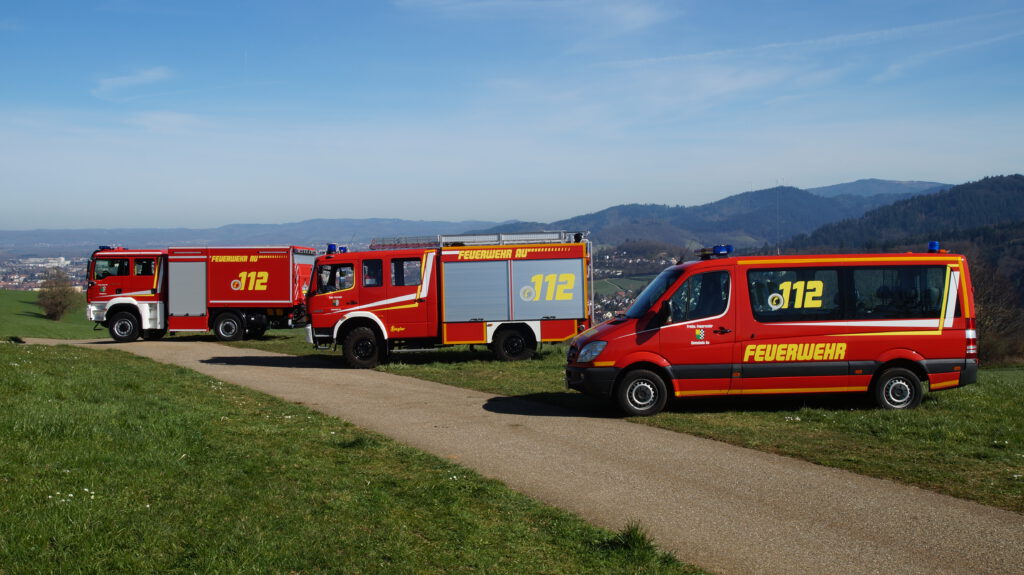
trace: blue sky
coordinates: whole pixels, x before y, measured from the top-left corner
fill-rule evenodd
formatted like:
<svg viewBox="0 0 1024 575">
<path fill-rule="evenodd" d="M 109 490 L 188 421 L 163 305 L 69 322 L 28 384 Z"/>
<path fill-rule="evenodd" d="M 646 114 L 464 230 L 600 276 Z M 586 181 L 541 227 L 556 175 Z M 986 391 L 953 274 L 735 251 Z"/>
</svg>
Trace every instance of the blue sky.
<svg viewBox="0 0 1024 575">
<path fill-rule="evenodd" d="M 624 203 L 695 205 L 780 184 L 808 188 L 870 178 L 960 183 L 1024 170 L 1024 7 L 1018 1 L 793 1 L 525 0 L 177 1 L 115 0 L 56 2 L 41 0 L 0 5 L 0 229 L 116 227 L 209 227 L 233 223 L 280 223 L 327 217 L 554 221 Z"/>
</svg>

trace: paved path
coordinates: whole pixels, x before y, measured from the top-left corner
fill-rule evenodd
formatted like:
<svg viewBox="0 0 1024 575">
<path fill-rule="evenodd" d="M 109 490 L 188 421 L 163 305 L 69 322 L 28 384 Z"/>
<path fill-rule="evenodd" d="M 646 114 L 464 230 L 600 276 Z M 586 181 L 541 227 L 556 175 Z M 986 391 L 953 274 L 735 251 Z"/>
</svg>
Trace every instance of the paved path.
<svg viewBox="0 0 1024 575">
<path fill-rule="evenodd" d="M 862 574 L 1024 574 L 1024 516 L 911 487 L 677 433 L 520 400 L 372 371 L 348 370 L 295 357 L 200 342 L 161 341 L 126 344 L 96 341 L 75 344 L 102 349 L 118 349 L 188 368 L 330 414 L 466 466 L 530 496 L 578 514 L 593 523 L 616 531 L 637 520 L 662 548 L 689 562 L 723 575 L 757 573 Z M 68 343 L 29 339 L 31 343 Z"/>
</svg>

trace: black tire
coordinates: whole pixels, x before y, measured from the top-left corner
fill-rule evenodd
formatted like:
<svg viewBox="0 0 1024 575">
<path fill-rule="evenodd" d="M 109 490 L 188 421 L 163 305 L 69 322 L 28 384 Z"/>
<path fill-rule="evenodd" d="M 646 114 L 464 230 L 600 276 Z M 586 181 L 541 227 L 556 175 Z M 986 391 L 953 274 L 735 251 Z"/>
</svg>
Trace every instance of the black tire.
<svg viewBox="0 0 1024 575">
<path fill-rule="evenodd" d="M 155 329 L 153 330 L 143 330 L 142 334 L 142 338 L 147 341 L 154 341 L 158 340 L 162 338 L 166 335 L 167 331 L 166 329 L 161 329 L 157 330 Z"/>
<path fill-rule="evenodd" d="M 918 406 L 924 397 L 920 380 L 914 372 L 903 368 L 890 368 L 881 373 L 875 383 L 873 389 L 874 398 L 877 405 L 884 409 L 910 409 Z"/>
<path fill-rule="evenodd" d="M 650 416 L 659 412 L 666 406 L 668 395 L 666 386 L 660 375 L 645 369 L 638 369 L 627 372 L 616 388 L 614 397 L 617 404 L 628 416 Z"/>
<path fill-rule="evenodd" d="M 133 312 L 123 311 L 115 314 L 108 322 L 108 328 L 111 338 L 118 342 L 131 342 L 138 339 L 141 331 L 139 318 Z"/>
<path fill-rule="evenodd" d="M 372 328 L 363 326 L 355 328 L 346 334 L 342 343 L 342 351 L 344 359 L 348 366 L 357 369 L 368 369 L 373 368 L 380 364 L 382 355 L 380 341 Z"/>
<path fill-rule="evenodd" d="M 506 328 L 498 331 L 494 336 L 493 347 L 493 351 L 497 359 L 504 361 L 517 361 L 529 359 L 533 357 L 536 351 L 537 346 L 533 338 L 525 335 L 522 330 Z"/>
<path fill-rule="evenodd" d="M 216 317 L 214 325 L 214 332 L 218 340 L 223 341 L 237 341 L 242 339 L 245 333 L 244 325 L 240 315 L 234 312 L 223 312 Z"/>
</svg>

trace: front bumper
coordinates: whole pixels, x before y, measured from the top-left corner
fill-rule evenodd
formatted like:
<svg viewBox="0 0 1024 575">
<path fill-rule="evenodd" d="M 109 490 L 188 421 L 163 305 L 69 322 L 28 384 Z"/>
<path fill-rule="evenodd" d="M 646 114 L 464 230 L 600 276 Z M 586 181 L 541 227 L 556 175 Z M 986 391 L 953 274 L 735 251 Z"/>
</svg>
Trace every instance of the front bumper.
<svg viewBox="0 0 1024 575">
<path fill-rule="evenodd" d="M 619 368 L 609 367 L 581 367 L 567 366 L 565 373 L 565 379 L 567 388 L 590 394 L 599 395 L 610 397 L 612 393 L 619 372 Z"/>
</svg>

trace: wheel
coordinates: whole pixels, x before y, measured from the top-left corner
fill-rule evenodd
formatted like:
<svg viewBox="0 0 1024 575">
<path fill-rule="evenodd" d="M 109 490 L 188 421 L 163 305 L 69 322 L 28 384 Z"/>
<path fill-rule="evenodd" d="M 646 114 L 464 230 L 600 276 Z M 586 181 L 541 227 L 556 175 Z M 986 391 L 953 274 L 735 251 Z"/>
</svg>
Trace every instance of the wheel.
<svg viewBox="0 0 1024 575">
<path fill-rule="evenodd" d="M 497 332 L 494 337 L 493 348 L 494 353 L 497 358 L 502 361 L 515 361 L 528 359 L 532 357 L 536 351 L 536 344 L 532 339 L 525 336 L 521 330 L 517 329 L 504 329 Z"/>
<path fill-rule="evenodd" d="M 110 336 L 117 342 L 131 342 L 136 340 L 140 335 L 140 321 L 136 315 L 127 311 L 123 311 L 115 314 L 108 323 Z"/>
<path fill-rule="evenodd" d="M 355 328 L 346 335 L 342 343 L 344 360 L 351 368 L 366 369 L 376 367 L 381 362 L 381 354 L 379 341 L 373 329 L 364 326 Z"/>
<path fill-rule="evenodd" d="M 656 414 L 663 409 L 667 401 L 667 389 L 665 383 L 659 375 L 651 371 L 643 369 L 637 369 L 627 373 L 615 390 L 615 400 L 619 407 L 627 414 L 631 416 L 647 416 Z"/>
<path fill-rule="evenodd" d="M 236 341 L 242 339 L 244 332 L 244 328 L 241 317 L 236 312 L 223 312 L 216 317 L 214 328 L 215 335 L 219 341 Z"/>
<path fill-rule="evenodd" d="M 908 409 L 916 407 L 921 403 L 923 396 L 920 380 L 912 371 L 902 368 L 892 368 L 886 370 L 880 375 L 873 388 L 874 397 L 878 406 L 884 409 Z"/>
<path fill-rule="evenodd" d="M 156 329 L 152 330 L 142 330 L 142 339 L 149 341 L 153 341 L 158 340 L 162 338 L 166 335 L 167 331 L 166 329 Z"/>
</svg>

